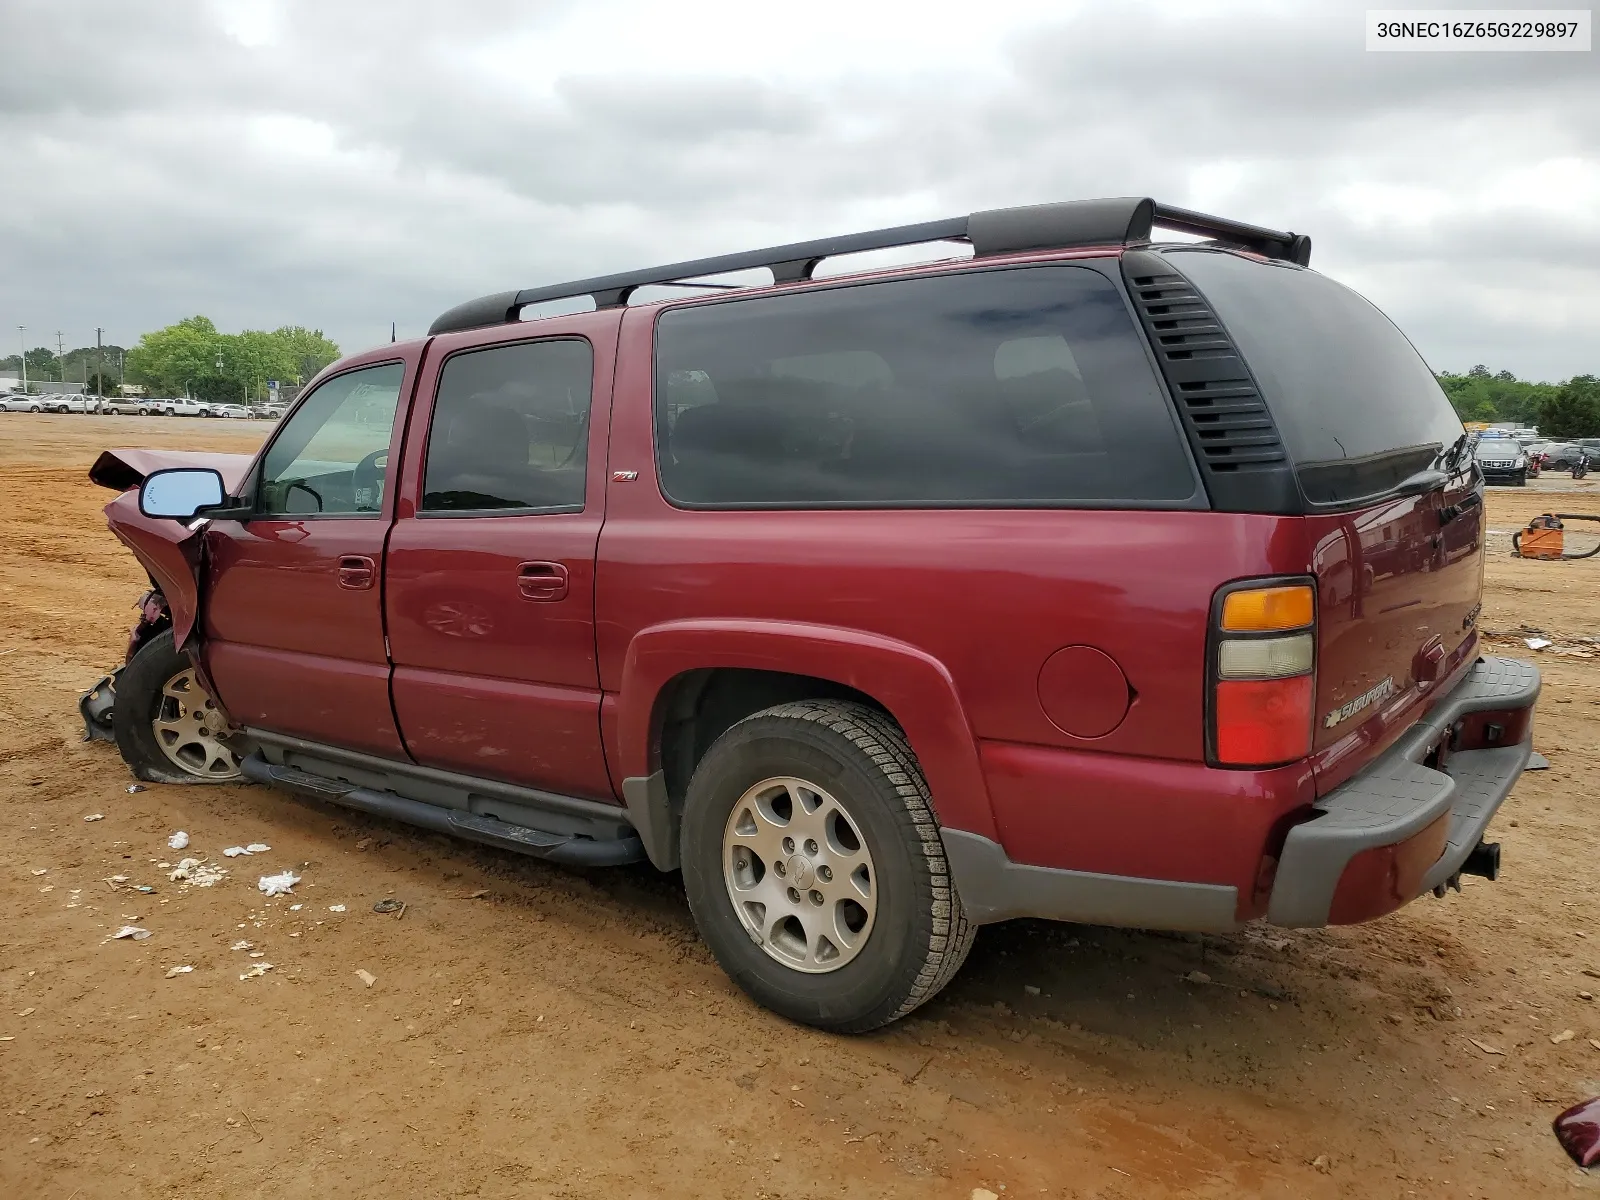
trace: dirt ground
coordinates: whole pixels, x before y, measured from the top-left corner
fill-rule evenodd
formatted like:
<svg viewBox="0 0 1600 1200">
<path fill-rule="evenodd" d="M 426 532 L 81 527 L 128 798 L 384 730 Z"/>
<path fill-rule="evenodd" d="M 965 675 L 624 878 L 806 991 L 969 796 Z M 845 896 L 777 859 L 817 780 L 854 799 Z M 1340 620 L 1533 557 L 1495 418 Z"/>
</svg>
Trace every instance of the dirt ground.
<svg viewBox="0 0 1600 1200">
<path fill-rule="evenodd" d="M 848 1040 L 794 1027 L 752 1006 L 726 981 L 697 939 L 677 880 L 640 868 L 579 874 L 250 787 L 151 787 L 136 794 L 112 746 L 80 743 L 76 695 L 120 657 L 143 577 L 106 529 L 85 470 L 99 448 L 123 444 L 249 450 L 267 427 L 245 422 L 0 414 L 0 1192 L 20 1197 L 968 1197 L 979 1187 L 1006 1197 L 1533 1197 L 1600 1192 L 1562 1153 L 1548 1128 L 1555 1112 L 1600 1090 L 1600 861 L 1593 812 L 1600 781 L 1600 656 L 1576 638 L 1600 636 L 1600 559 L 1557 565 L 1512 561 L 1507 533 L 1546 507 L 1600 512 L 1600 489 L 1549 479 L 1536 491 L 1493 491 L 1484 625 L 1501 651 L 1528 656 L 1525 625 L 1551 638 L 1535 741 L 1552 768 L 1525 776 L 1496 822 L 1505 874 L 1367 926 L 1305 933 L 1263 929 L 1199 938 L 1020 922 L 983 930 L 967 967 L 943 996 L 886 1033 Z M 169 882 L 167 836 L 180 828 L 229 875 L 210 889 Z M 255 879 L 293 866 L 304 878 L 292 897 L 264 899 Z M 256 841 L 272 847 L 259 857 L 224 859 L 220 850 Z M 153 930 L 144 942 L 109 938 L 130 921 Z M 399 917 L 373 913 L 390 896 L 406 902 Z"/>
</svg>

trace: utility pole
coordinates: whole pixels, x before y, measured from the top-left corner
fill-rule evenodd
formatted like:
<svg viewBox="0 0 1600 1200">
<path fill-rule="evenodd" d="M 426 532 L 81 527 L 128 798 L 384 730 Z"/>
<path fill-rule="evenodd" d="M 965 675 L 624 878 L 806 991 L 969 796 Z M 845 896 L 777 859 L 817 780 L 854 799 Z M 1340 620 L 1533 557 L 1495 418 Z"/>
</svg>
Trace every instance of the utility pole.
<svg viewBox="0 0 1600 1200">
<path fill-rule="evenodd" d="M 64 343 L 62 331 L 57 330 L 58 350 L 58 367 L 62 385 L 65 393 L 66 376 L 64 356 Z"/>
<path fill-rule="evenodd" d="M 102 359 L 103 337 L 104 328 L 96 327 L 97 342 L 96 351 L 96 373 L 97 379 L 96 396 L 103 395 Z"/>
<path fill-rule="evenodd" d="M 19 324 L 19 347 L 21 351 L 21 381 L 23 392 L 27 392 L 26 356 L 25 335 L 25 326 Z"/>
</svg>

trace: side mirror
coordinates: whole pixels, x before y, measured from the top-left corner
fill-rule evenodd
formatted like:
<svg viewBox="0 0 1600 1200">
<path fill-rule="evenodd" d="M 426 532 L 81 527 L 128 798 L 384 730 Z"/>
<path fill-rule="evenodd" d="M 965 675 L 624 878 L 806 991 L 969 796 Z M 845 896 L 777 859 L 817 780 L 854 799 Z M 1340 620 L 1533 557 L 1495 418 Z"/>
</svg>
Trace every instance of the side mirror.
<svg viewBox="0 0 1600 1200">
<path fill-rule="evenodd" d="M 201 515 L 200 510 L 221 505 L 226 498 L 222 477 L 216 470 L 201 468 L 172 468 L 156 471 L 146 477 L 140 488 L 139 505 L 141 514 L 152 517 L 188 520 Z"/>
</svg>

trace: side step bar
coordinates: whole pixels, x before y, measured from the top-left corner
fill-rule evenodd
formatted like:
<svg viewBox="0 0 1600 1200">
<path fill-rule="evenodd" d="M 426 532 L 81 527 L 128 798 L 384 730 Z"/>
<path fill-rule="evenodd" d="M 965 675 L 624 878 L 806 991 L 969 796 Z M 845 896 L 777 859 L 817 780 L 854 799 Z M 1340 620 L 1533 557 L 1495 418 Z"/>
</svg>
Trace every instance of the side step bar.
<svg viewBox="0 0 1600 1200">
<path fill-rule="evenodd" d="M 588 866 L 611 866 L 645 859 L 643 844 L 636 835 L 603 841 L 577 835 L 553 833 L 457 809 L 416 801 L 391 792 L 364 788 L 290 767 L 271 764 L 257 753 L 241 760 L 241 773 L 250 780 L 449 835 L 526 854 L 557 864 Z"/>
</svg>

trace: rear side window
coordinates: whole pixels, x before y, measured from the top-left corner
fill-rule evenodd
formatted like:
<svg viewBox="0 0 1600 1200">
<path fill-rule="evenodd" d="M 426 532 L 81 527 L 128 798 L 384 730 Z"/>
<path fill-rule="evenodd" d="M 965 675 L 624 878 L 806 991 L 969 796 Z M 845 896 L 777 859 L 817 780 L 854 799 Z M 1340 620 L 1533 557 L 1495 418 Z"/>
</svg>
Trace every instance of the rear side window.
<svg viewBox="0 0 1600 1200">
<path fill-rule="evenodd" d="M 591 394 L 592 356 L 588 341 L 566 339 L 500 346 L 457 354 L 448 360 L 441 373 L 428 443 L 422 511 L 433 513 L 582 508 L 584 500 L 587 436 Z"/>
<path fill-rule="evenodd" d="M 1228 252 L 1170 250 L 1167 257 L 1208 299 L 1245 359 L 1281 433 L 1307 500 L 1313 504 L 1343 504 L 1380 496 L 1411 475 L 1428 468 L 1442 448 L 1452 445 L 1463 433 L 1462 425 L 1434 376 L 1410 342 L 1382 312 L 1351 289 L 1311 270 L 1253 261 Z"/>
<path fill-rule="evenodd" d="M 865 284 L 668 310 L 658 321 L 655 396 L 658 452 L 663 489 L 673 501 L 690 506 L 745 507 L 1183 504 L 1197 495 L 1193 469 L 1120 291 L 1100 273 L 1076 266 L 1047 266 Z"/>
</svg>

